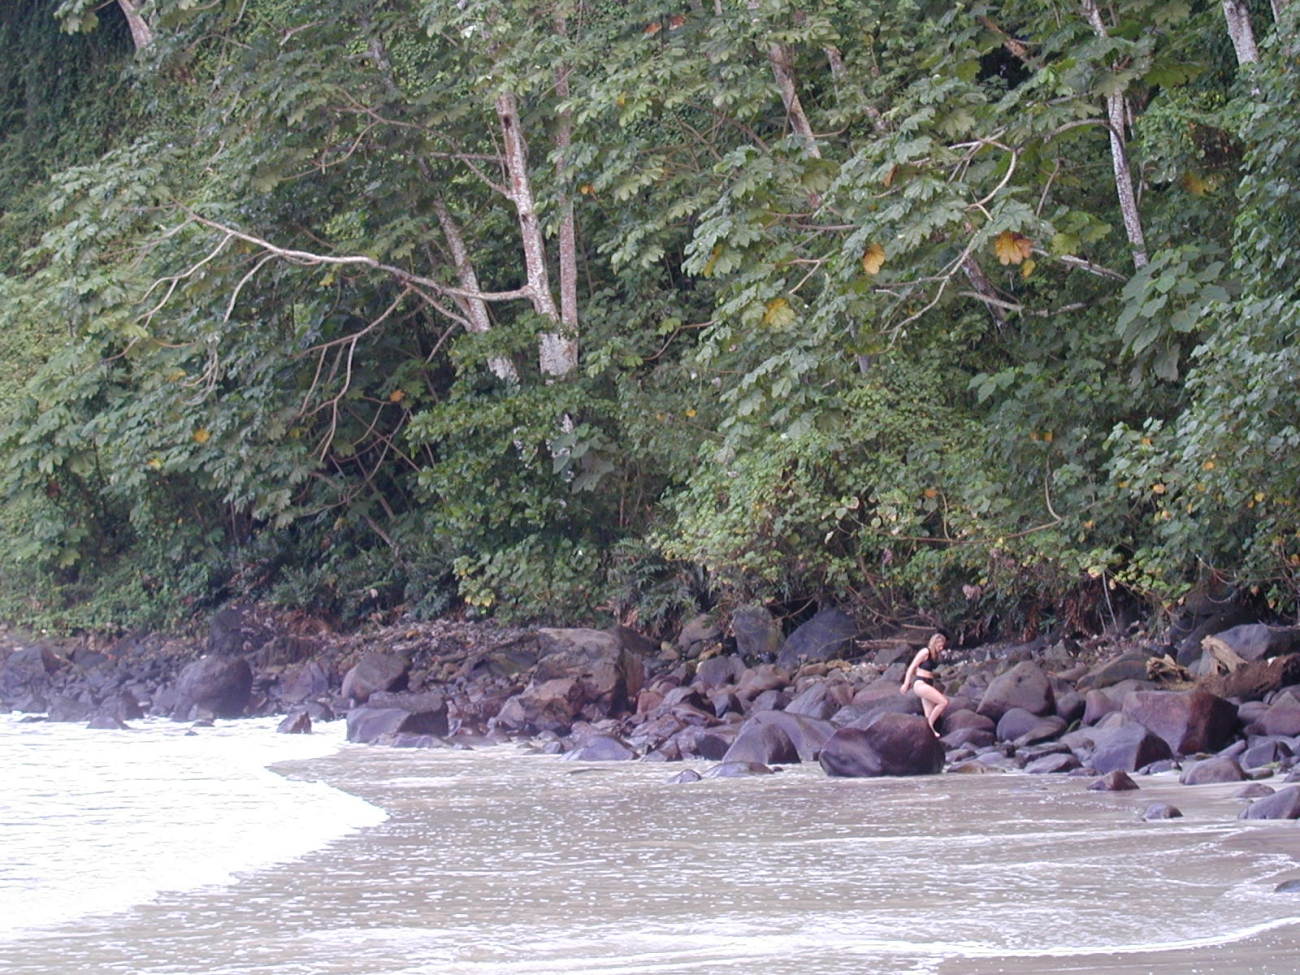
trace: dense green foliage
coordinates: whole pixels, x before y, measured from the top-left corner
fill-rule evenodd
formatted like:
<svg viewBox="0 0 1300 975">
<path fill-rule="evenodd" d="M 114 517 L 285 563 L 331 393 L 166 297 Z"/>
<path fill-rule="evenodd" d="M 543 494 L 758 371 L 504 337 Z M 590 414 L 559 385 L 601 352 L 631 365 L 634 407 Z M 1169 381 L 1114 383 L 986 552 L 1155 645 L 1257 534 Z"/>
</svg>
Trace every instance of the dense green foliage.
<svg viewBox="0 0 1300 975">
<path fill-rule="evenodd" d="M 123 625 L 175 617 L 233 597 L 258 597 L 350 618 L 466 607 L 524 618 L 619 619 L 655 628 L 717 601 L 841 602 L 868 618 L 941 620 L 971 633 L 1111 622 L 1121 601 L 1159 610 L 1210 575 L 1256 589 L 1280 613 L 1295 613 L 1300 553 L 1295 246 L 1300 240 L 1300 52 L 1293 4 L 1252 8 L 1260 61 L 1238 65 L 1220 4 L 1167 0 L 1067 4 L 732 0 L 679 6 L 574 0 L 341 0 L 328 8 L 301 0 L 142 3 L 153 40 L 135 54 L 119 8 L 49 0 L 0 15 L 10 62 L 0 92 L 0 325 L 11 368 L 2 392 L 5 505 L 0 611 L 55 627 Z M 556 337 L 577 341 L 576 364 L 545 358 Z"/>
</svg>

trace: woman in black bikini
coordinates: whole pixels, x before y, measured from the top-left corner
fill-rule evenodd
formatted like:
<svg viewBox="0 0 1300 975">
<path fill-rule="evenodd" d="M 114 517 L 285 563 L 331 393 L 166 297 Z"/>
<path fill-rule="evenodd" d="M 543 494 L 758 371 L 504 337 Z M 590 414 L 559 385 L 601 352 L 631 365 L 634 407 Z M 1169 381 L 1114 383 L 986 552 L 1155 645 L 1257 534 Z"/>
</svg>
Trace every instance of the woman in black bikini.
<svg viewBox="0 0 1300 975">
<path fill-rule="evenodd" d="M 901 694 L 912 690 L 920 698 L 927 722 L 935 736 L 939 736 L 937 724 L 939 718 L 948 706 L 949 700 L 935 685 L 935 675 L 940 655 L 946 646 L 946 636 L 937 632 L 930 639 L 927 646 L 918 651 L 908 667 L 902 683 Z"/>
</svg>

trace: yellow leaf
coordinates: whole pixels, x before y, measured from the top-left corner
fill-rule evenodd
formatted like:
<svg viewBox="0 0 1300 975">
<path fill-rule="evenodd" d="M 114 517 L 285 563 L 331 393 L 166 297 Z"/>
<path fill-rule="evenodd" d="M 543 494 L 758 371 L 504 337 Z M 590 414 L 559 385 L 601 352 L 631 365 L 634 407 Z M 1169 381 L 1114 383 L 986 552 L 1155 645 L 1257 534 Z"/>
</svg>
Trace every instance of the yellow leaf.
<svg viewBox="0 0 1300 975">
<path fill-rule="evenodd" d="M 401 389 L 399 388 L 392 391 L 389 396 L 389 401 L 393 403 L 399 403 L 406 398 L 406 393 Z"/>
<path fill-rule="evenodd" d="M 1036 267 L 1036 262 L 1032 259 L 1026 259 L 1021 266 L 1021 275 L 1022 279 L 1028 279 L 1032 274 Z"/>
<path fill-rule="evenodd" d="M 1205 180 L 1195 173 L 1188 172 L 1181 177 L 1180 182 L 1183 189 L 1197 197 L 1204 196 L 1210 189 L 1209 185 Z"/>
<path fill-rule="evenodd" d="M 154 470 L 158 470 L 162 468 L 162 463 L 161 459 L 157 457 L 153 457 L 147 462 L 147 466 Z"/>
<path fill-rule="evenodd" d="M 193 438 L 197 443 L 202 444 L 206 443 L 211 437 L 210 431 L 206 428 L 199 428 L 193 432 Z"/>
<path fill-rule="evenodd" d="M 1157 482 L 1151 488 L 1152 492 L 1156 494 L 1164 494 L 1167 489 L 1165 484 Z"/>
<path fill-rule="evenodd" d="M 923 490 L 924 497 L 931 499 L 937 497 L 938 493 L 937 489 L 930 487 Z"/>
<path fill-rule="evenodd" d="M 691 418 L 697 415 L 697 411 L 693 408 L 689 408 L 684 411 L 684 415 L 689 418 Z"/>
<path fill-rule="evenodd" d="M 872 275 L 878 274 L 886 260 L 885 251 L 880 243 L 872 243 L 867 249 L 861 260 L 862 267 L 865 273 Z"/>
<path fill-rule="evenodd" d="M 764 325 L 778 328 L 786 326 L 793 322 L 795 315 L 788 302 L 783 296 L 773 299 L 767 303 L 765 312 L 762 320 Z"/>
<path fill-rule="evenodd" d="M 712 275 L 715 265 L 722 253 L 722 245 L 716 245 L 711 254 L 710 258 L 702 270 L 702 276 L 709 277 Z"/>
<path fill-rule="evenodd" d="M 1203 463 L 1203 470 L 1207 470 L 1207 471 L 1215 469 L 1216 465 L 1215 460 L 1208 460 Z"/>
<path fill-rule="evenodd" d="M 1032 243 L 1028 238 L 1017 232 L 1004 231 L 995 238 L 994 245 L 995 253 L 1001 264 L 1006 265 L 1014 264 L 1019 265 L 1029 258 L 1032 252 Z"/>
<path fill-rule="evenodd" d="M 886 175 L 883 181 L 885 188 L 890 188 L 898 172 L 898 166 L 894 165 Z"/>
<path fill-rule="evenodd" d="M 593 185 L 589 183 L 584 183 L 578 188 L 581 195 L 592 195 L 595 193 L 595 189 Z"/>
<path fill-rule="evenodd" d="M 1043 433 L 1042 438 L 1044 442 L 1051 443 L 1053 440 L 1054 435 L 1052 431 L 1047 431 Z"/>
</svg>

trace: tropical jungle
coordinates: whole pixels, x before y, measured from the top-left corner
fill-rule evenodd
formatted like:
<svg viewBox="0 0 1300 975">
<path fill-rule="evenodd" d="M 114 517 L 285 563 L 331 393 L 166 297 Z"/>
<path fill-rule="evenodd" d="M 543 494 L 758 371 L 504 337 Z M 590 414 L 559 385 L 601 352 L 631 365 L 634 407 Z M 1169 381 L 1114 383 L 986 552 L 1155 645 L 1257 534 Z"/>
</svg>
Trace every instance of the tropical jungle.
<svg viewBox="0 0 1300 975">
<path fill-rule="evenodd" d="M 1279 618 L 1294 618 L 1300 598 L 1300 273 L 1300 4 L 1290 0 L 676 0 L 7 0 L 0 8 L 0 618 L 60 633 L 170 625 L 245 599 L 353 624 L 442 617 L 621 622 L 654 634 L 706 609 L 761 602 L 792 616 L 834 605 L 867 622 L 941 623 L 970 638 L 1157 621 L 1198 587 L 1225 586 Z"/>
</svg>

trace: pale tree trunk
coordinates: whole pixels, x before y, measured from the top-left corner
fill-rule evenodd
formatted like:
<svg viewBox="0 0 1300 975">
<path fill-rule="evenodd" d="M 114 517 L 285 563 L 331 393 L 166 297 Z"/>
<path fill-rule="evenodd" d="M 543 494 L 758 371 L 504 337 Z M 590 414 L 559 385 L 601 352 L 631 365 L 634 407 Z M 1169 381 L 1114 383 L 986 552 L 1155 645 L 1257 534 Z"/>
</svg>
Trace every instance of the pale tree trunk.
<svg viewBox="0 0 1300 975">
<path fill-rule="evenodd" d="M 1229 35 L 1234 47 L 1239 65 L 1258 63 L 1259 58 L 1258 50 L 1247 3 L 1242 0 L 1221 0 Z"/>
<path fill-rule="evenodd" d="M 575 218 L 572 198 L 562 189 L 560 195 L 559 256 L 559 276 L 561 320 L 565 334 L 575 337 L 579 334 L 578 295 L 578 273 Z M 557 182 L 563 187 L 565 180 L 565 166 L 564 157 L 572 142 L 572 113 L 567 107 L 560 110 L 556 137 L 557 157 Z M 568 101 L 570 90 L 567 65 L 556 69 L 556 92 L 561 101 Z M 564 22 L 560 19 L 557 23 L 557 31 L 562 36 L 567 36 Z"/>
<path fill-rule="evenodd" d="M 492 324 L 486 301 L 474 295 L 482 290 L 460 229 L 443 201 L 439 198 L 434 205 L 457 275 L 459 287 L 470 294 L 457 297 L 457 302 L 468 323 L 469 330 L 483 335 L 491 330 Z M 518 375 L 513 363 L 505 357 L 493 357 L 488 359 L 489 368 L 498 378 L 513 383 L 518 383 Z"/>
<path fill-rule="evenodd" d="M 767 57 L 793 131 L 808 144 L 810 155 L 820 159 L 820 152 L 812 129 L 799 97 L 797 82 L 793 67 L 793 51 L 787 46 L 774 43 L 767 47 Z M 757 11 L 761 0 L 748 0 L 748 6 L 751 11 Z"/>
<path fill-rule="evenodd" d="M 495 106 L 501 126 L 504 148 L 504 160 L 509 180 L 509 197 L 516 210 L 524 253 L 528 293 L 537 314 L 556 325 L 562 330 L 542 333 L 539 340 L 539 365 L 544 375 L 563 376 L 575 371 L 577 364 L 577 337 L 565 334 L 550 288 L 543 235 L 536 211 L 536 205 L 528 169 L 528 145 L 521 125 L 517 97 L 513 92 L 505 91 L 497 96 Z"/>
<path fill-rule="evenodd" d="M 1127 235 L 1133 254 L 1134 268 L 1142 268 L 1149 262 L 1142 225 L 1126 148 L 1126 119 L 1125 100 L 1122 93 L 1114 92 L 1106 98 L 1107 112 L 1114 177 L 1118 197 Z M 1095 0 L 1084 0 L 1085 13 L 1090 24 L 1099 37 L 1108 37 L 1108 32 Z"/>
<path fill-rule="evenodd" d="M 1271 0 L 1271 4 L 1274 21 L 1276 23 L 1280 22 L 1284 13 L 1290 4 L 1290 0 Z"/>
<path fill-rule="evenodd" d="M 118 0 L 118 4 L 126 18 L 132 37 L 135 49 L 138 52 L 149 46 L 153 40 L 153 32 L 146 20 L 139 12 L 136 3 L 131 0 Z"/>
</svg>

